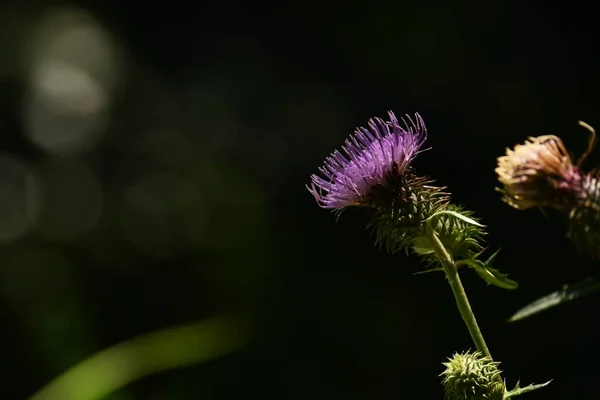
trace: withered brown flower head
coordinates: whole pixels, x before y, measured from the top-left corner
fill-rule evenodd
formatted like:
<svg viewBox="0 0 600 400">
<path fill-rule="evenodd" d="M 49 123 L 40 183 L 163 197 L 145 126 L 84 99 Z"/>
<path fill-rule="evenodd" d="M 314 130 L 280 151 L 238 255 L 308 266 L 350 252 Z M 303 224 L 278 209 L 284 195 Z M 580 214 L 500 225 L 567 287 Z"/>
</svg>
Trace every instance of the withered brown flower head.
<svg viewBox="0 0 600 400">
<path fill-rule="evenodd" d="M 548 206 L 560 209 L 573 203 L 581 189 L 582 181 L 581 172 L 573 163 L 561 139 L 553 135 L 547 135 L 536 137 L 531 137 L 524 144 L 515 146 L 513 150 L 507 149 L 506 155 L 498 158 L 498 166 L 495 170 L 503 187 L 498 189 L 503 195 L 503 200 L 516 209 L 525 209 L 541 206 Z"/>
</svg>

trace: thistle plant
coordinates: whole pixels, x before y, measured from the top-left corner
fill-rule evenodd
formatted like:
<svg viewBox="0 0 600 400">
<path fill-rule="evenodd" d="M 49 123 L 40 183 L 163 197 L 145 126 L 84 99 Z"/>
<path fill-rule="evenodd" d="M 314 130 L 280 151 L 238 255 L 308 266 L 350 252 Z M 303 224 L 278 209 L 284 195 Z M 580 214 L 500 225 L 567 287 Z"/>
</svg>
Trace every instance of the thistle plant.
<svg viewBox="0 0 600 400">
<path fill-rule="evenodd" d="M 580 252 L 596 259 L 600 258 L 600 170 L 596 169 L 586 172 L 582 169 L 582 165 L 593 148 L 595 141 L 595 132 L 591 126 L 581 121 L 579 123 L 591 132 L 588 148 L 575 165 L 572 160 L 561 139 L 554 135 L 531 137 L 525 143 L 506 150 L 506 154 L 498 158 L 497 175 L 502 187 L 496 189 L 502 193 L 502 200 L 519 211 L 535 207 L 545 209 L 555 209 L 567 222 L 567 236 Z"/>
<path fill-rule="evenodd" d="M 450 285 L 459 311 L 478 352 L 455 355 L 447 366 L 443 382 L 447 399 L 507 399 L 548 384 L 518 388 L 508 391 L 492 357 L 476 319 L 459 276 L 458 269 L 463 266 L 471 267 L 488 283 L 507 289 L 514 289 L 518 284 L 491 266 L 496 252 L 485 260 L 481 259 L 484 249 L 484 227 L 470 212 L 451 202 L 451 198 L 445 187 L 436 185 L 434 180 L 416 173 L 411 163 L 423 149 L 427 136 L 426 126 L 419 114 L 399 120 L 390 110 L 388 121 L 376 117 L 369 121 L 367 128 L 360 127 L 346 140 L 341 152 L 336 150 L 324 162 L 319 175 L 313 174 L 307 188 L 321 207 L 339 214 L 348 207 L 360 207 L 369 213 L 368 225 L 375 235 L 377 244 L 394 254 L 402 250 L 419 256 L 431 271 L 442 271 Z"/>
<path fill-rule="evenodd" d="M 506 154 L 498 158 L 496 171 L 501 187 L 496 189 L 502 194 L 502 200 L 515 209 L 522 210 L 533 208 L 552 210 L 566 222 L 566 236 L 580 254 L 596 260 L 600 259 L 600 169 L 593 169 L 586 172 L 582 166 L 594 147 L 596 138 L 595 129 L 581 120 L 579 124 L 590 132 L 588 147 L 575 164 L 560 138 L 554 135 L 531 137 L 523 144 L 516 145 L 513 149 L 506 148 Z M 600 286 L 597 281 L 569 286 L 541 298 L 523 308 L 511 317 L 510 321 L 518 320 L 554 306 L 597 291 Z"/>
</svg>

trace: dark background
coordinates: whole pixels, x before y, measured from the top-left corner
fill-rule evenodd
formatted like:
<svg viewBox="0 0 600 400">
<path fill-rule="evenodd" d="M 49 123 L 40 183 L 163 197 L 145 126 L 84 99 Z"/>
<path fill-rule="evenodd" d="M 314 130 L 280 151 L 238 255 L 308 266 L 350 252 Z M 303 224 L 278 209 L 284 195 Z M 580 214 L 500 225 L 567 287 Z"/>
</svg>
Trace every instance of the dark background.
<svg viewBox="0 0 600 400">
<path fill-rule="evenodd" d="M 598 33 L 595 11 L 575 3 L 380 1 L 338 3 L 304 2 L 55 2 L 41 1 L 2 2 L 0 21 L 0 399 L 23 399 L 74 364 L 99 350 L 142 333 L 235 311 L 251 319 L 255 335 L 246 349 L 216 361 L 142 379 L 112 395 L 110 399 L 442 399 L 439 373 L 447 356 L 473 347 L 442 274 L 415 275 L 422 267 L 417 259 L 376 249 L 360 210 L 348 210 L 339 218 L 318 207 L 304 186 L 325 157 L 371 117 L 420 112 L 429 129 L 428 150 L 414 163 L 419 173 L 433 177 L 487 225 L 489 248 L 502 248 L 495 265 L 521 284 L 515 292 L 488 287 L 471 271 L 463 271 L 463 280 L 484 334 L 510 385 L 555 380 L 548 388 L 526 395 L 530 399 L 590 399 L 597 395 L 598 364 L 597 297 L 590 297 L 511 325 L 503 321 L 520 306 L 554 289 L 596 274 L 597 264 L 577 255 L 565 239 L 562 222 L 537 211 L 519 212 L 500 202 L 494 170 L 497 156 L 529 136 L 558 134 L 576 158 L 584 151 L 588 137 L 578 119 L 600 128 Z M 600 161 L 598 151 L 590 157 L 589 168 Z"/>
</svg>

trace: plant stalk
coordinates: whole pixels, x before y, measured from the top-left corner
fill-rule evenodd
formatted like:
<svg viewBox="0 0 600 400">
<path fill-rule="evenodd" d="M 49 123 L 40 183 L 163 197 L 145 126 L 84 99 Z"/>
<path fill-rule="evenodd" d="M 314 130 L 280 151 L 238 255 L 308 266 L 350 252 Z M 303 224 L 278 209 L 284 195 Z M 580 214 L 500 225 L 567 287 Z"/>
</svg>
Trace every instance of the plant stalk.
<svg viewBox="0 0 600 400">
<path fill-rule="evenodd" d="M 485 356 L 491 357 L 491 355 L 477 322 L 471 307 L 467 296 L 459 276 L 457 268 L 451 255 L 447 250 L 432 227 L 428 225 L 427 230 L 428 239 L 440 262 L 445 272 L 448 281 L 452 289 L 460 313 L 468 329 L 472 339 L 477 349 Z"/>
</svg>

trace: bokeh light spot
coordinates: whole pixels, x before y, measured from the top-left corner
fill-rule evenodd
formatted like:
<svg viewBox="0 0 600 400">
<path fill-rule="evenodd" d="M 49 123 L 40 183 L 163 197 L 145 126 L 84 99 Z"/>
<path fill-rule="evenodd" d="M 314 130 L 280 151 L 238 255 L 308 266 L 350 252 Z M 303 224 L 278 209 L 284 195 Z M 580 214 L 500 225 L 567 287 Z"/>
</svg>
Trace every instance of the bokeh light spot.
<svg viewBox="0 0 600 400">
<path fill-rule="evenodd" d="M 26 135 L 32 143 L 47 152 L 55 154 L 71 154 L 84 152 L 92 149 L 104 132 L 108 124 L 109 108 L 113 89 L 119 75 L 113 45 L 105 31 L 86 12 L 69 8 L 56 8 L 44 15 L 32 38 L 30 49 L 30 65 L 29 92 L 25 100 L 23 115 Z"/>
</svg>

